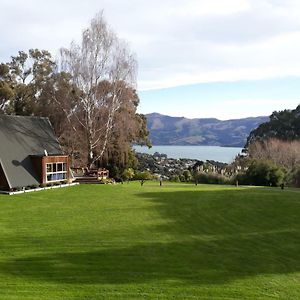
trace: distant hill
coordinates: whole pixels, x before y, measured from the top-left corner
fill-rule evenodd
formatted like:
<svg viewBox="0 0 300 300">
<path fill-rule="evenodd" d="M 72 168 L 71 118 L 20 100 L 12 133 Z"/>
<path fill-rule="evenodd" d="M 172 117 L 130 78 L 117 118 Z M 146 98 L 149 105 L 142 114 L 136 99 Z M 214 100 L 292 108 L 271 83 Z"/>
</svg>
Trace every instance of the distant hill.
<svg viewBox="0 0 300 300">
<path fill-rule="evenodd" d="M 269 117 L 264 116 L 260 117 L 254 117 L 222 121 L 214 118 L 207 118 L 189 119 L 182 117 L 172 117 L 156 113 L 147 114 L 148 128 L 150 132 L 150 138 L 153 145 L 211 145 L 220 146 L 243 147 L 245 144 L 250 132 L 261 124 L 268 121 Z"/>
</svg>

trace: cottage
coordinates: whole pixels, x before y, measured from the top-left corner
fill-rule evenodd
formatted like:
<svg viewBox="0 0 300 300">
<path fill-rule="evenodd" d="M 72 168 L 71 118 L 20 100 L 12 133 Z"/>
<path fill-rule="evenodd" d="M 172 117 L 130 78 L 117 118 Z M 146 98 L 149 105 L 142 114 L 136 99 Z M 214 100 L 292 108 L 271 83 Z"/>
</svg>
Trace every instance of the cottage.
<svg viewBox="0 0 300 300">
<path fill-rule="evenodd" d="M 59 182 L 67 182 L 70 178 L 69 156 L 64 155 L 48 118 L 36 117 L 14 116 L 0 115 L 0 190 L 8 190 L 21 189 L 26 187 L 44 185 Z"/>
</svg>

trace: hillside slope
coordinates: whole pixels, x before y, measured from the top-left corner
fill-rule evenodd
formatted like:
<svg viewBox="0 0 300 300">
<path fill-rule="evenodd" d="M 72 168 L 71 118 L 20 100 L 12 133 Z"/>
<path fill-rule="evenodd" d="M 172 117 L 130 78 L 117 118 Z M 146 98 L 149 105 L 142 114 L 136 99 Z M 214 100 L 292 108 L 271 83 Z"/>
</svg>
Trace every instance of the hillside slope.
<svg viewBox="0 0 300 300">
<path fill-rule="evenodd" d="M 295 110 L 286 109 L 281 111 L 277 111 L 273 112 L 269 119 L 269 121 L 260 125 L 251 132 L 248 138 L 247 143 L 248 144 L 255 140 L 262 140 L 270 138 L 275 138 L 283 140 L 300 140 L 300 106 L 299 104 Z"/>
<path fill-rule="evenodd" d="M 264 122 L 268 121 L 269 117 L 253 117 L 241 119 L 236 119 L 223 121 L 213 118 L 188 119 L 183 117 L 172 117 L 155 113 L 146 115 L 150 134 L 150 138 L 153 145 L 209 145 L 222 146 L 243 147 L 245 144 L 250 132 Z"/>
</svg>

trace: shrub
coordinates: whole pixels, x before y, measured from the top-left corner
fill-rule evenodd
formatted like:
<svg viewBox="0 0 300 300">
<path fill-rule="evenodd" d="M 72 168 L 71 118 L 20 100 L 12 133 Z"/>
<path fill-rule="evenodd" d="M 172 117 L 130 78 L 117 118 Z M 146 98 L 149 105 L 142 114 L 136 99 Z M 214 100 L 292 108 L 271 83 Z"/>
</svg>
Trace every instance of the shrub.
<svg viewBox="0 0 300 300">
<path fill-rule="evenodd" d="M 213 184 L 231 184 L 231 180 L 229 178 L 219 174 L 215 173 L 200 173 L 196 175 L 195 179 L 198 183 Z"/>
<path fill-rule="evenodd" d="M 244 185 L 248 185 L 250 184 L 248 179 L 247 181 L 247 177 L 245 173 L 240 173 L 236 174 L 233 178 L 232 182 L 234 185 L 237 181 L 238 183 L 239 184 Z"/>
<path fill-rule="evenodd" d="M 180 182 L 180 179 L 178 175 L 174 175 L 170 177 L 170 181 L 173 182 Z"/>
<path fill-rule="evenodd" d="M 124 170 L 122 174 L 122 178 L 123 180 L 128 181 L 132 179 L 134 177 L 135 173 L 133 169 L 132 168 L 128 168 Z"/>
<path fill-rule="evenodd" d="M 115 182 L 115 180 L 111 178 L 102 178 L 102 179 L 98 181 L 102 184 L 114 184 Z"/>
<path fill-rule="evenodd" d="M 186 182 L 190 182 L 192 179 L 192 175 L 190 171 L 188 170 L 184 170 L 182 174 L 183 179 L 182 181 Z"/>
<path fill-rule="evenodd" d="M 252 161 L 249 166 L 249 167 L 245 173 L 245 181 L 244 183 L 253 185 L 262 186 L 278 186 L 283 183 L 285 175 L 285 174 L 284 170 L 276 165 L 272 162 L 271 161 L 259 160 L 252 160 Z"/>
<path fill-rule="evenodd" d="M 39 187 L 39 185 L 33 184 L 35 185 L 30 185 L 29 188 L 31 189 L 35 189 Z"/>
<path fill-rule="evenodd" d="M 286 179 L 287 185 L 295 187 L 300 187 L 300 166 L 293 168 L 287 175 Z"/>
<path fill-rule="evenodd" d="M 111 178 L 113 178 L 118 182 L 122 181 L 123 180 L 122 177 L 121 170 L 116 166 L 112 166 L 114 167 L 109 168 L 109 173 Z"/>
<path fill-rule="evenodd" d="M 145 171 L 143 172 L 136 172 L 136 174 L 134 176 L 134 180 L 150 180 L 154 177 L 152 175 L 149 171 Z"/>
</svg>

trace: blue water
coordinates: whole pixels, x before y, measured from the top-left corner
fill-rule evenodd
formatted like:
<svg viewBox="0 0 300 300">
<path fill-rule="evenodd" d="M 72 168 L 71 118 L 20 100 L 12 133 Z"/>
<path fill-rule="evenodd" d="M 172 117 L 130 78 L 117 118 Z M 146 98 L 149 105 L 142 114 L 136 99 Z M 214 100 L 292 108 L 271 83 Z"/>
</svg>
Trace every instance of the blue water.
<svg viewBox="0 0 300 300">
<path fill-rule="evenodd" d="M 174 159 L 185 158 L 196 159 L 205 161 L 208 160 L 213 160 L 228 163 L 232 162 L 237 154 L 241 153 L 242 148 L 230 147 L 208 146 L 153 146 L 150 150 L 146 147 L 136 146 L 132 147 L 138 152 L 144 153 L 153 154 L 157 152 L 165 154 L 170 158 L 176 158 Z"/>
</svg>

